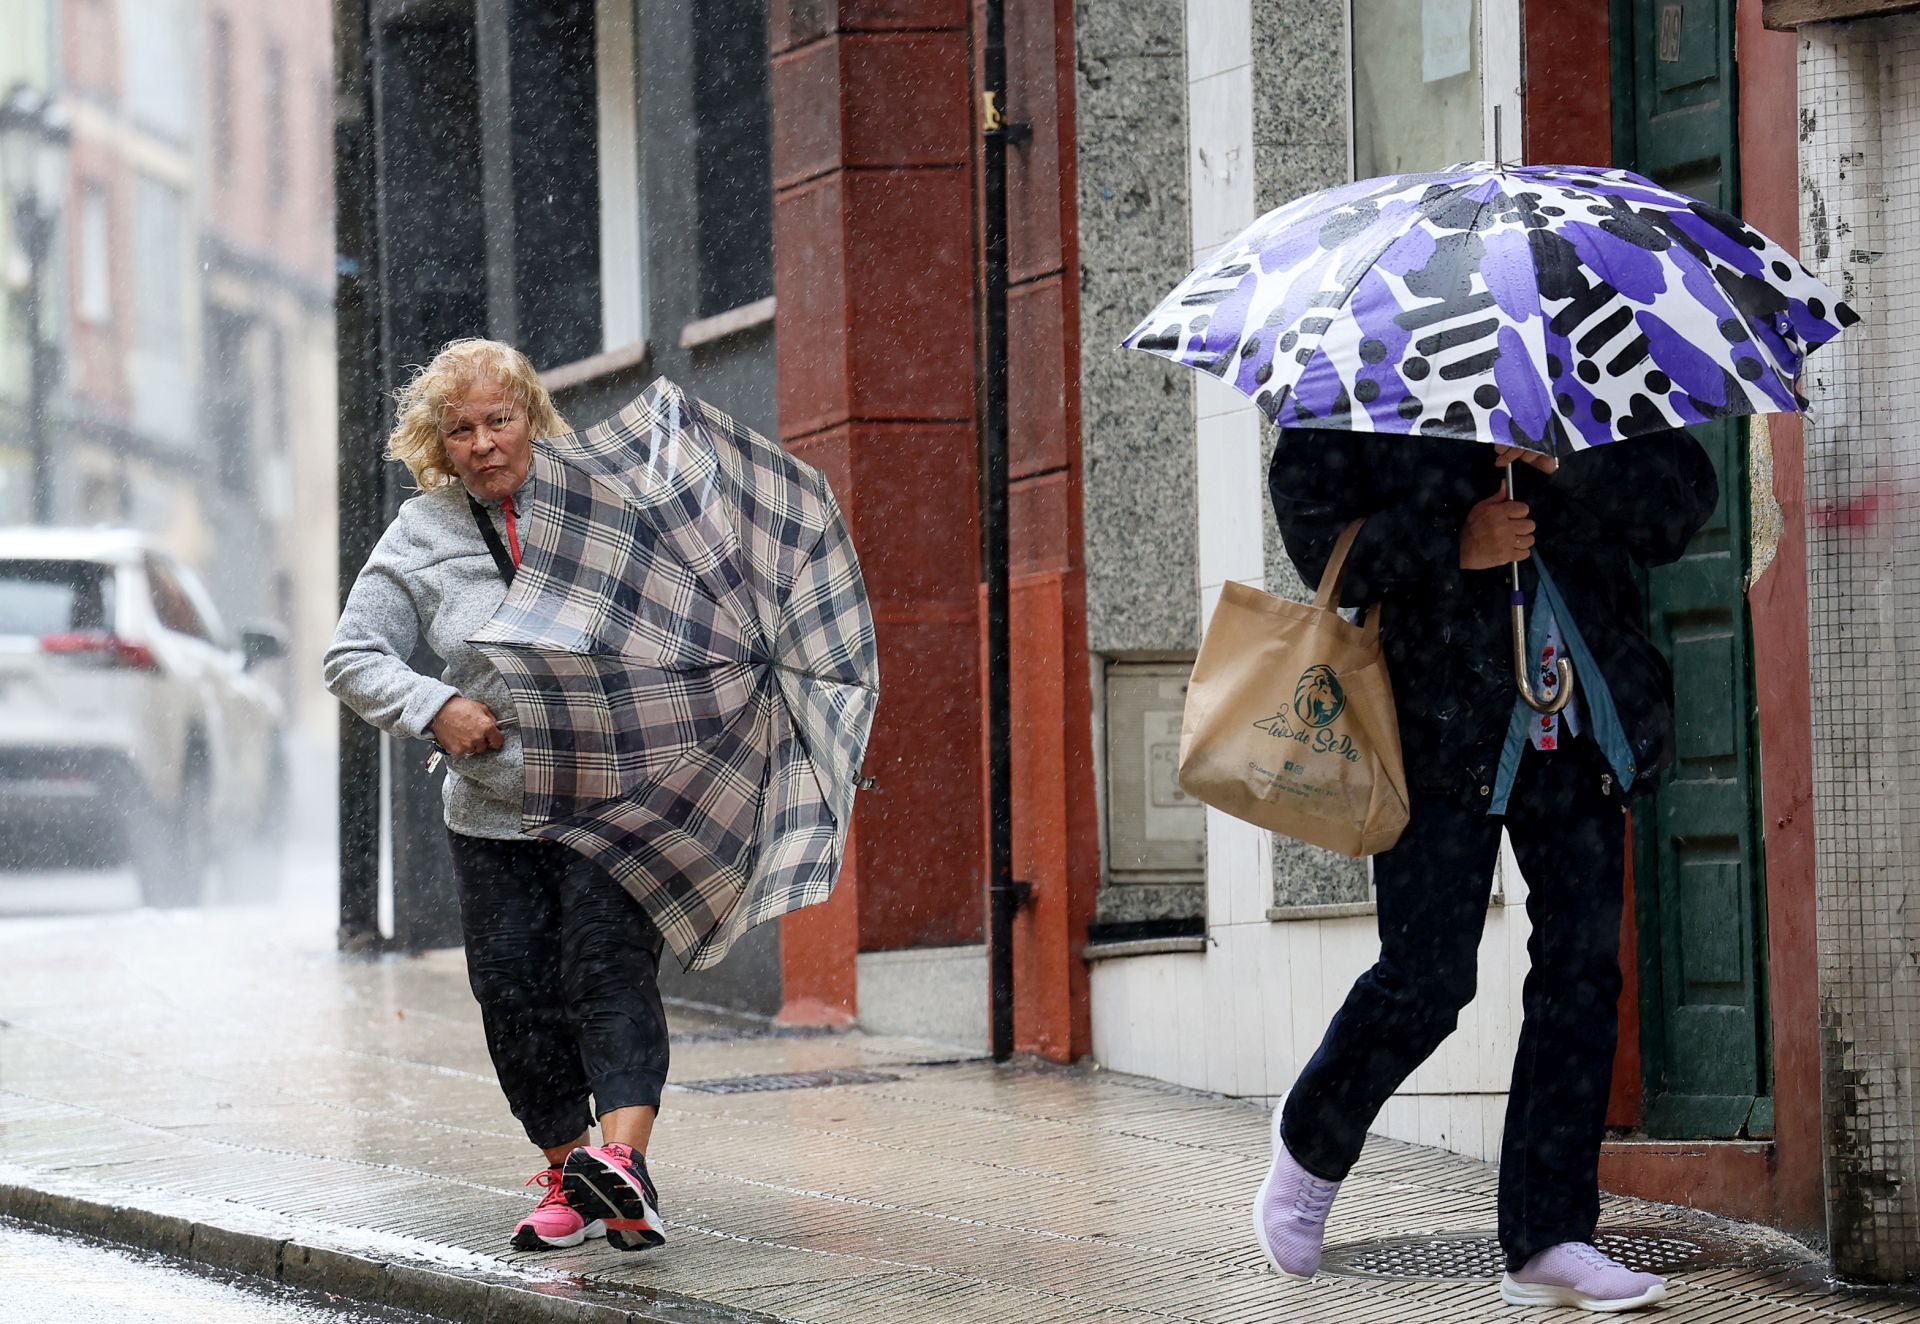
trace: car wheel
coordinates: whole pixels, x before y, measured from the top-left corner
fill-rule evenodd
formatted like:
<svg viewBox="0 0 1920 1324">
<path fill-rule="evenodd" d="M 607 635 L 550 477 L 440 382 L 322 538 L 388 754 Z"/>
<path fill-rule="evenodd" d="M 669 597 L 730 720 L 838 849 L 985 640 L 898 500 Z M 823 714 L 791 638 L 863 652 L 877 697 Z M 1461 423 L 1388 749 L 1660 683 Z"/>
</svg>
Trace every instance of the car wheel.
<svg viewBox="0 0 1920 1324">
<path fill-rule="evenodd" d="M 137 853 L 142 902 L 154 908 L 180 908 L 198 905 L 203 899 L 208 872 L 211 829 L 209 772 L 203 750 L 191 747 L 181 776 L 179 801 L 170 806 L 154 805 L 146 816 Z"/>
</svg>

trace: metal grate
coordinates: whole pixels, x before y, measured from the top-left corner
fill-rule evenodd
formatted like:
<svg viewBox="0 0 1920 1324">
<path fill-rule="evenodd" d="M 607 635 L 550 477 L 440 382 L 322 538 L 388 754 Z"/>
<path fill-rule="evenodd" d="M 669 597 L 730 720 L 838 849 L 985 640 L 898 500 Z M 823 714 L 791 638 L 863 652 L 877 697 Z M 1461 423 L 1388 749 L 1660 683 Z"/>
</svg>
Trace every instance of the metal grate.
<svg viewBox="0 0 1920 1324">
<path fill-rule="evenodd" d="M 1495 1280 L 1503 1275 L 1506 1264 L 1496 1236 L 1472 1233 L 1441 1236 L 1380 1239 L 1327 1247 L 1321 1271 L 1334 1276 L 1400 1280 Z M 1710 1252 L 1699 1240 L 1661 1230 L 1612 1230 L 1599 1233 L 1594 1240 L 1601 1250 L 1634 1270 L 1663 1273 L 1699 1264 Z"/>
<path fill-rule="evenodd" d="M 713 1079 L 676 1083 L 669 1088 L 682 1091 L 715 1094 L 731 1094 L 820 1088 L 849 1085 L 895 1082 L 904 1078 L 890 1073 L 847 1069 L 833 1069 L 811 1072 L 773 1074 Z"/>
</svg>

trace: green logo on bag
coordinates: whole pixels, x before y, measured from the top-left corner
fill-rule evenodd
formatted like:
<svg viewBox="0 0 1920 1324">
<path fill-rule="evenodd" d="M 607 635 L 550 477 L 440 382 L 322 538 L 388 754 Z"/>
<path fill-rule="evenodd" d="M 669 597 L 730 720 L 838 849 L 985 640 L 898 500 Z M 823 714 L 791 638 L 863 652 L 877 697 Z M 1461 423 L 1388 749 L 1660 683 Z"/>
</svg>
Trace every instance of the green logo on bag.
<svg viewBox="0 0 1920 1324">
<path fill-rule="evenodd" d="M 1340 715 L 1346 704 L 1346 696 L 1333 670 L 1322 663 L 1308 668 L 1298 682 L 1293 703 L 1294 711 L 1301 721 L 1314 728 L 1324 728 L 1334 722 Z"/>
</svg>

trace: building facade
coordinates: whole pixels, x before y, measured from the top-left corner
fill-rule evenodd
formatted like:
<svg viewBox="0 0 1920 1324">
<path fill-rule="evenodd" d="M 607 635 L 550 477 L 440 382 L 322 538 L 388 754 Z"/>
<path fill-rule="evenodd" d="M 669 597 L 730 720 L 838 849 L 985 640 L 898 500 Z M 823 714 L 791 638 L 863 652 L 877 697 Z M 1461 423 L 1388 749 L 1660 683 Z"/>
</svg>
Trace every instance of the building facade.
<svg viewBox="0 0 1920 1324">
<path fill-rule="evenodd" d="M 0 241 L 3 245 L 4 306 L 0 306 L 0 522 L 25 521 L 31 511 L 34 453 L 29 415 L 32 395 L 30 329 L 59 350 L 64 347 L 68 327 L 60 270 L 66 247 L 55 243 L 50 272 L 45 275 L 38 327 L 28 327 L 29 279 L 22 237 L 16 233 L 14 199 L 0 200 Z M 60 64 L 55 0 L 6 0 L 0 7 L 0 24 L 11 37 L 0 52 L 0 95 L 21 86 L 47 95 L 58 91 Z"/>
<path fill-rule="evenodd" d="M 1011 425 L 1016 876 L 1033 889 L 1015 924 L 1017 1047 L 1269 1102 L 1282 1094 L 1376 944 L 1367 866 L 1269 836 L 1190 801 L 1175 781 L 1184 679 L 1212 604 L 1228 579 L 1304 597 L 1267 508 L 1270 429 L 1238 394 L 1116 344 L 1188 267 L 1279 201 L 1352 178 L 1477 158 L 1622 164 L 1741 214 L 1842 279 L 1857 307 L 1904 310 L 1896 210 L 1877 211 L 1911 180 L 1907 143 L 1906 27 L 1770 32 L 1777 2 L 1559 4 L 1532 0 L 1006 0 Z M 341 61 L 342 407 L 353 435 L 378 435 L 380 392 L 443 338 L 485 331 L 527 346 L 578 422 L 607 412 L 662 371 L 766 430 L 829 475 L 862 551 L 885 683 L 844 875 L 833 899 L 757 935 L 721 978 L 675 984 L 685 996 L 771 1010 L 790 1022 L 908 1031 L 968 1046 L 985 1042 L 985 697 L 978 463 L 983 309 L 978 8 L 961 0 L 640 6 L 616 0 L 530 7 L 512 0 L 339 0 Z M 1905 821 L 1863 791 L 1906 775 L 1862 756 L 1816 676 L 1872 690 L 1880 731 L 1901 732 L 1897 694 L 1838 624 L 1878 620 L 1898 646 L 1898 401 L 1859 384 L 1901 364 L 1892 341 L 1858 340 L 1814 359 L 1815 388 L 1854 402 L 1824 416 L 1759 418 L 1704 433 L 1725 495 L 1691 557 L 1648 578 L 1649 628 L 1675 661 L 1680 763 L 1636 809 L 1606 1185 L 1870 1247 L 1844 1263 L 1865 1276 L 1911 1276 L 1889 1246 L 1917 1183 L 1871 1185 L 1915 1161 L 1901 1044 L 1914 1042 L 1899 854 L 1864 854 Z M 1526 881 L 1506 864 L 1492 882 L 1477 1002 L 1377 1122 L 1381 1133 L 1483 1157 L 1497 1156 L 1526 962 Z M 419 780 L 348 729 L 347 781 L 381 790 L 343 805 L 351 874 L 378 873 L 381 818 L 391 824 L 393 888 L 428 896 L 433 812 Z M 360 452 L 342 457 L 343 495 L 356 510 L 397 499 L 394 475 Z M 342 572 L 355 572 L 379 520 L 342 538 Z M 1847 409 L 1871 413 L 1877 468 L 1840 442 L 1868 426 Z M 435 226 L 409 226 L 423 190 L 437 184 Z M 1810 122 L 1809 86 L 1851 109 Z"/>
</svg>

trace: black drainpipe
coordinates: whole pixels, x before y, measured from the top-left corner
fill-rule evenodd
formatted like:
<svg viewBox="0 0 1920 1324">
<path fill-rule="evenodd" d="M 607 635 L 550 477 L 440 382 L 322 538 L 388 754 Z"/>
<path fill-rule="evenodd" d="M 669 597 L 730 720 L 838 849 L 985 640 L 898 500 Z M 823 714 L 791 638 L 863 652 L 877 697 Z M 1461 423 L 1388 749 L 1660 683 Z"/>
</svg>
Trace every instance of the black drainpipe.
<svg viewBox="0 0 1920 1324">
<path fill-rule="evenodd" d="M 987 587 L 990 858 L 988 884 L 990 1019 L 990 1047 L 994 1061 L 1004 1062 L 1012 1055 L 1014 1032 L 1013 918 L 1030 896 L 1030 885 L 1013 879 L 1008 498 L 1009 458 L 1007 291 L 1008 271 L 1006 149 L 1028 136 L 1029 126 L 1006 122 L 1004 0 L 985 0 L 982 129 L 985 332 L 983 348 L 983 570 Z"/>
</svg>

